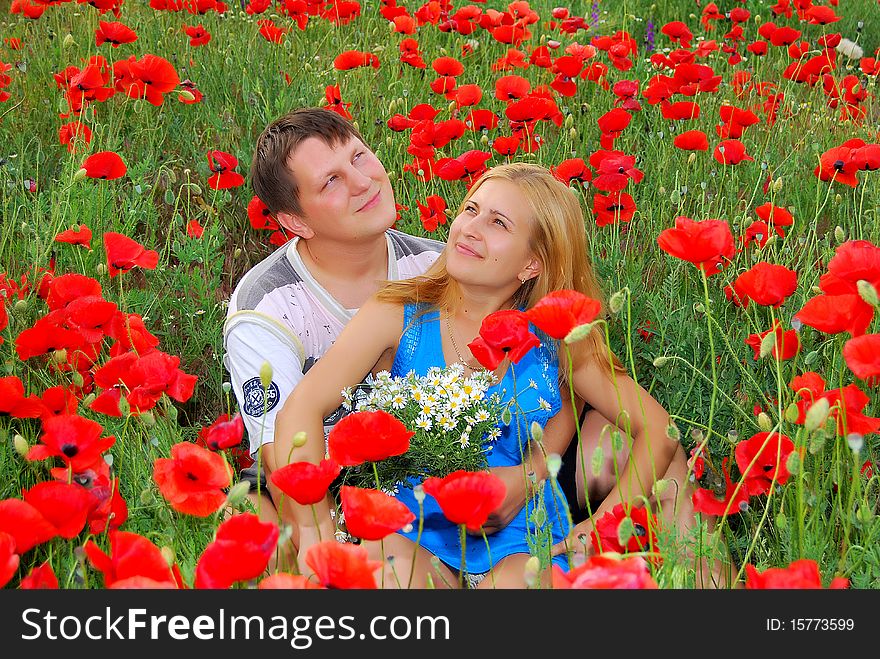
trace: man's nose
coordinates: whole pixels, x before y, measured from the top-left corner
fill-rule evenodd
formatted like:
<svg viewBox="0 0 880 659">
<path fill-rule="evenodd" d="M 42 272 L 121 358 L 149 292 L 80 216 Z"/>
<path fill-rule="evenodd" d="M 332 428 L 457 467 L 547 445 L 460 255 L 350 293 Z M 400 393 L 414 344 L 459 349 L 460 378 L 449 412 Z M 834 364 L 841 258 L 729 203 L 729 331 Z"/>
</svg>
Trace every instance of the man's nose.
<svg viewBox="0 0 880 659">
<path fill-rule="evenodd" d="M 349 180 L 353 191 L 358 194 L 365 192 L 372 186 L 372 179 L 357 168 L 358 167 L 351 166 Z"/>
</svg>

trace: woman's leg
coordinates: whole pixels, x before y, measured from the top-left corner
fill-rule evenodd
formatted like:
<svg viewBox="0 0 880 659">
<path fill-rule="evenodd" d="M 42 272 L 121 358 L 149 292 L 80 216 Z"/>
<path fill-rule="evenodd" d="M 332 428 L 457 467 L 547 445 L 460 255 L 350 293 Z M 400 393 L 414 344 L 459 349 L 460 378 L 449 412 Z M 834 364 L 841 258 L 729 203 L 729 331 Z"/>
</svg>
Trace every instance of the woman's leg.
<svg viewBox="0 0 880 659">
<path fill-rule="evenodd" d="M 500 560 L 478 585 L 477 589 L 521 589 L 529 587 L 526 577 L 526 564 L 530 557 L 528 553 L 511 554 Z M 547 569 L 540 576 L 540 588 L 551 588 L 551 570 Z"/>
<path fill-rule="evenodd" d="M 459 578 L 451 569 L 441 562 L 430 552 L 402 535 L 394 533 L 388 536 L 382 541 L 363 542 L 362 545 L 367 548 L 370 560 L 381 560 L 384 566 L 375 572 L 376 583 L 380 588 L 391 589 L 421 589 L 429 587 L 429 576 L 433 589 L 457 589 L 459 585 Z"/>
</svg>

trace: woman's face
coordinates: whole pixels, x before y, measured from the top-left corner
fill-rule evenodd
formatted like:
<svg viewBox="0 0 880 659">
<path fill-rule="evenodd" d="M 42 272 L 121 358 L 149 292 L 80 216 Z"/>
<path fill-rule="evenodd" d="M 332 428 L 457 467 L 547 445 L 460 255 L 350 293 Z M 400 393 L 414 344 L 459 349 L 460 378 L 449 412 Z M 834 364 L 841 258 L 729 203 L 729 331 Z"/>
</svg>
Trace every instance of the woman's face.
<svg viewBox="0 0 880 659">
<path fill-rule="evenodd" d="M 502 179 L 490 179 L 481 185 L 466 202 L 462 211 L 451 224 L 447 244 L 447 269 L 450 275 L 461 283 L 500 288 L 513 285 L 515 291 L 523 278 L 531 278 L 540 273 L 540 264 L 529 246 L 533 222 L 528 202 L 515 183 Z"/>
</svg>

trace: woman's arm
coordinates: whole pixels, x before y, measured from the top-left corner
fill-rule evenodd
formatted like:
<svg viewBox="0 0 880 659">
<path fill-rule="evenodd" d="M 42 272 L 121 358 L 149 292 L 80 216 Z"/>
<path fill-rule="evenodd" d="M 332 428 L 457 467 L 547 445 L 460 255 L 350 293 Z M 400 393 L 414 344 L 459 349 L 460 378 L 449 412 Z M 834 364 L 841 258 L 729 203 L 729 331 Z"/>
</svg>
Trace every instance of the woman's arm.
<svg viewBox="0 0 880 659">
<path fill-rule="evenodd" d="M 285 402 L 276 418 L 274 450 L 275 466 L 280 468 L 292 462 L 307 461 L 317 464 L 325 457 L 323 418 L 342 404 L 342 389 L 359 384 L 386 351 L 395 349 L 401 333 L 404 309 L 398 305 L 378 302 L 371 298 L 361 308 L 343 330 L 332 347 L 313 365 Z M 331 504 L 329 497 L 323 502 L 315 505 L 314 515 L 310 506 L 302 506 L 290 500 L 284 503 L 290 507 L 300 529 L 301 549 L 304 543 L 309 545 L 316 541 L 319 531 L 322 539 L 332 538 L 336 529 L 330 517 Z M 305 433 L 305 445 L 294 447 L 294 436 L 301 431 Z"/>
</svg>

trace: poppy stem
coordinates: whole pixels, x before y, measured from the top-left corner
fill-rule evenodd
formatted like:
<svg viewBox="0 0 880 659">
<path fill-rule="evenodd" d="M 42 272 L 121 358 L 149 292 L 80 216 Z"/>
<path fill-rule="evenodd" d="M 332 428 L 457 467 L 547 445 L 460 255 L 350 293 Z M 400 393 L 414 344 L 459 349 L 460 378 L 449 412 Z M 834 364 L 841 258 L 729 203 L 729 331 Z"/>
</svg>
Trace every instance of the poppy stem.
<svg viewBox="0 0 880 659">
<path fill-rule="evenodd" d="M 464 580 L 466 565 L 466 532 L 464 523 L 459 525 L 460 533 L 460 541 L 462 552 L 462 556 L 461 565 L 459 571 L 459 582 L 460 588 L 464 589 Z"/>
<path fill-rule="evenodd" d="M 417 535 L 415 541 L 415 546 L 413 549 L 413 554 L 410 567 L 410 573 L 407 585 L 407 589 L 411 589 L 412 580 L 414 575 L 415 565 L 420 540 L 424 526 L 424 513 L 423 500 L 417 498 L 419 509 L 419 518 Z"/>
</svg>

